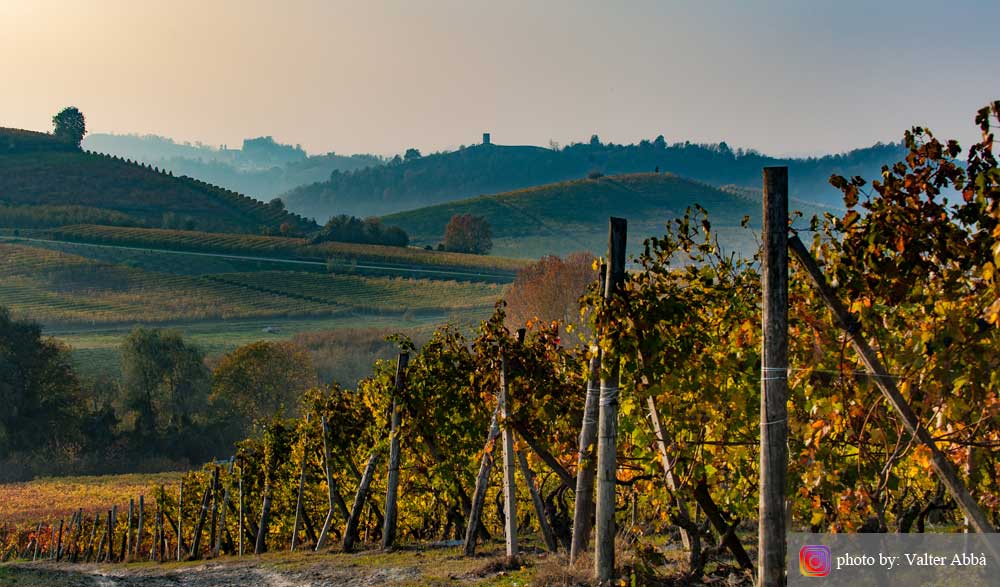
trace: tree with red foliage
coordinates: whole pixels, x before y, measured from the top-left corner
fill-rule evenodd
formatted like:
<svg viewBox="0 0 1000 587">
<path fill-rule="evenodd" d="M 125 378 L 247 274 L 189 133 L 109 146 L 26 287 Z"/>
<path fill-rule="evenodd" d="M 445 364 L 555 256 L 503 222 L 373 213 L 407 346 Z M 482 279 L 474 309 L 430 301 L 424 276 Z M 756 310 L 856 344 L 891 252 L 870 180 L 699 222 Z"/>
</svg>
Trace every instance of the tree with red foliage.
<svg viewBox="0 0 1000 587">
<path fill-rule="evenodd" d="M 446 251 L 480 254 L 487 254 L 492 247 L 492 229 L 484 217 L 467 214 L 457 214 L 452 217 L 446 227 L 443 245 Z"/>
</svg>

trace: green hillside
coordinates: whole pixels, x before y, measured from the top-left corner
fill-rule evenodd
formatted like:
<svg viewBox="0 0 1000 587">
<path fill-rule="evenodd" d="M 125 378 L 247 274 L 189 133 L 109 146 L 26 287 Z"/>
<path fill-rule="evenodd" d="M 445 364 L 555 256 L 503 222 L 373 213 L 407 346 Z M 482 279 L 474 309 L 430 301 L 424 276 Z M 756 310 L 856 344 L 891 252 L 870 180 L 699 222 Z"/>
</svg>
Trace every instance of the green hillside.
<svg viewBox="0 0 1000 587">
<path fill-rule="evenodd" d="M 312 223 L 283 210 L 237 193 L 186 177 L 176 177 L 152 167 L 109 156 L 79 150 L 47 134 L 0 127 L 0 223 L 4 226 L 58 226 L 70 220 L 136 226 L 180 228 L 248 233 L 278 233 L 283 223 L 294 231 L 315 229 Z"/>
<path fill-rule="evenodd" d="M 749 215 L 753 226 L 760 213 L 760 200 L 750 190 L 720 189 L 671 174 L 646 174 L 621 175 L 570 181 L 499 194 L 468 199 L 385 216 L 384 221 L 402 227 L 416 244 L 435 244 L 442 239 L 447 222 L 455 214 L 469 213 L 486 217 L 492 228 L 495 254 L 516 257 L 536 257 L 546 254 L 565 254 L 579 249 L 601 254 L 607 247 L 607 223 L 610 215 L 629 219 L 630 248 L 633 252 L 645 237 L 662 234 L 665 222 L 684 214 L 685 209 L 698 203 L 708 210 L 712 224 L 724 247 L 748 251 L 754 244 L 752 233 L 740 227 L 743 216 Z M 794 207 L 811 214 L 819 211 L 811 205 L 792 202 Z"/>
<path fill-rule="evenodd" d="M 681 142 L 669 144 L 662 137 L 629 145 L 602 143 L 595 137 L 590 143 L 574 144 L 561 148 L 544 148 L 529 146 L 478 145 L 406 160 L 395 159 L 388 164 L 349 172 L 334 171 L 327 181 L 301 186 L 282 196 L 289 209 L 321 220 L 335 214 L 384 215 L 486 194 L 492 194 L 586 177 L 594 171 L 610 175 L 665 171 L 720 187 L 730 185 L 759 189 L 762 166 L 781 165 L 789 166 L 791 195 L 805 201 L 840 206 L 842 195 L 827 183 L 831 174 L 879 178 L 882 165 L 900 160 L 902 147 L 897 144 L 879 144 L 841 154 L 810 158 L 779 158 L 764 155 L 751 150 L 732 149 L 724 143 L 703 145 Z"/>
</svg>

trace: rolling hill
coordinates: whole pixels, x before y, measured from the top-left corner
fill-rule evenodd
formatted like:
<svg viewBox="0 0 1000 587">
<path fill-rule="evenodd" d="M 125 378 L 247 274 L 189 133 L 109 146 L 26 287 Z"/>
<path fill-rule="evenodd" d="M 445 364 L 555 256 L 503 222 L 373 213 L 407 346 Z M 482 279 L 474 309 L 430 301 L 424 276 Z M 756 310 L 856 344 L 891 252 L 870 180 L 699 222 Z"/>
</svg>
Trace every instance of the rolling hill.
<svg viewBox="0 0 1000 587">
<path fill-rule="evenodd" d="M 177 177 L 149 166 L 114 157 L 79 150 L 47 134 L 15 129 L 0 128 L 0 222 L 5 226 L 57 226 L 72 221 L 138 226 L 181 228 L 247 233 L 278 233 L 283 223 L 294 232 L 318 228 L 313 223 L 286 211 L 280 206 L 272 206 L 246 196 L 187 177 Z"/>
<path fill-rule="evenodd" d="M 404 228 L 416 244 L 435 244 L 442 239 L 447 222 L 455 214 L 468 213 L 486 217 L 493 230 L 494 254 L 526 258 L 584 250 L 602 255 L 607 245 L 607 222 L 610 215 L 629 219 L 630 251 L 636 251 L 645 237 L 662 234 L 665 222 L 684 214 L 686 208 L 698 204 L 707 209 L 713 227 L 725 247 L 749 252 L 755 245 L 752 233 L 740 227 L 743 217 L 750 216 L 752 227 L 760 213 L 760 200 L 755 191 L 743 189 L 722 189 L 671 174 L 643 173 L 576 180 L 442 204 L 387 216 L 382 220 Z M 820 212 L 818 207 L 796 200 L 791 206 L 809 215 Z"/>
<path fill-rule="evenodd" d="M 647 173 L 659 169 L 720 187 L 729 185 L 759 189 L 762 166 L 788 165 L 792 179 L 791 195 L 805 201 L 837 206 L 841 205 L 840 194 L 827 183 L 830 175 L 878 177 L 882 165 L 898 161 L 902 154 L 902 146 L 880 144 L 842 154 L 813 158 L 794 159 L 770 157 L 751 151 L 733 150 L 724 143 L 709 145 L 678 143 L 669 145 L 659 136 L 655 142 L 643 141 L 637 145 L 604 144 L 597 140 L 587 144 L 575 144 L 559 149 L 485 144 L 349 172 L 333 172 L 328 181 L 302 186 L 282 196 L 289 209 L 308 216 L 323 219 L 334 214 L 383 215 L 486 194 L 509 191 L 585 177 L 594 172 L 606 174 Z"/>
</svg>

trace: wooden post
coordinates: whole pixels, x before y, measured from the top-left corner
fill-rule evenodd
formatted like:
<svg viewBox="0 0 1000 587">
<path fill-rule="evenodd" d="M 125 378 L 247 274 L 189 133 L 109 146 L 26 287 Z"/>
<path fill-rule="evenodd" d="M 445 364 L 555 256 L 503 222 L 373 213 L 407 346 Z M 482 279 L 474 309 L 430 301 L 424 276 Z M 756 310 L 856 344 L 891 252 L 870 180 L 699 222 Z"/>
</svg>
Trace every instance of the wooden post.
<svg viewBox="0 0 1000 587">
<path fill-rule="evenodd" d="M 183 542 L 182 538 L 183 501 L 183 479 L 181 479 L 179 487 L 178 500 L 177 536 L 176 558 L 179 563 L 182 559 L 182 548 Z"/>
<path fill-rule="evenodd" d="M 545 514 L 544 504 L 541 496 L 535 484 L 535 478 L 533 473 L 528 465 L 527 460 L 522 451 L 517 451 L 517 457 L 519 466 L 529 490 L 536 516 L 539 522 L 540 533 L 549 551 L 555 553 L 557 550 L 557 544 L 552 531 Z"/>
<path fill-rule="evenodd" d="M 673 471 L 675 461 L 669 456 L 666 437 L 661 425 L 658 412 L 653 397 L 647 397 L 647 403 L 650 417 L 656 439 L 657 446 L 660 453 L 662 467 L 664 471 L 667 487 L 671 494 L 675 505 L 678 509 L 678 516 L 681 522 L 680 527 L 680 534 L 684 548 L 691 551 L 692 543 L 686 528 L 691 525 L 690 515 L 686 504 L 679 494 L 677 481 Z"/>
<path fill-rule="evenodd" d="M 594 450 L 597 437 L 597 431 L 599 404 L 601 351 L 596 344 L 591 349 L 591 357 L 589 363 L 589 378 L 586 391 L 585 406 L 579 441 L 575 490 L 573 529 L 569 563 L 573 564 L 581 553 L 587 549 L 591 527 L 591 520 L 594 513 L 594 485 L 596 474 L 596 460 Z M 605 288 L 607 264 L 601 263 L 599 273 L 599 291 L 603 292 Z"/>
<path fill-rule="evenodd" d="M 91 536 L 86 550 L 84 554 L 84 562 L 89 562 L 94 552 L 95 543 L 97 536 L 97 529 L 100 524 L 100 515 L 98 511 L 95 515 Z"/>
<path fill-rule="evenodd" d="M 82 508 L 79 508 L 77 514 L 77 521 L 76 530 L 73 536 L 73 540 L 71 546 L 72 557 L 71 562 L 75 563 L 78 561 L 80 552 L 82 550 L 83 532 L 83 512 Z"/>
<path fill-rule="evenodd" d="M 758 574 L 757 586 L 776 587 L 784 584 L 786 550 L 785 509 L 785 484 L 787 473 L 787 448 L 788 426 L 787 421 L 788 315 L 788 167 L 766 167 L 763 171 L 763 213 L 762 236 L 763 250 L 761 267 L 763 340 L 761 372 L 760 427 Z"/>
<path fill-rule="evenodd" d="M 239 481 L 238 479 L 239 486 L 238 490 L 239 492 L 238 527 L 239 535 L 238 538 L 238 556 L 242 557 L 244 553 L 244 505 L 243 482 L 243 464 L 241 460 L 240 465 Z"/>
<path fill-rule="evenodd" d="M 333 519 L 335 503 L 339 503 L 342 508 L 342 514 L 346 520 L 349 516 L 341 498 L 335 499 L 336 487 L 332 474 L 332 466 L 331 456 L 328 439 L 328 424 L 326 420 L 325 415 L 321 415 L 321 424 L 323 444 L 323 465 L 327 483 L 328 495 L 328 512 L 315 546 L 315 551 L 319 552 L 324 546 L 328 532 Z"/>
<path fill-rule="evenodd" d="M 499 403 L 502 421 L 503 467 L 503 483 L 505 526 L 506 557 L 509 564 L 516 560 L 518 553 L 515 472 L 516 466 L 515 462 L 513 432 L 510 422 L 510 411 L 508 407 L 508 376 L 507 357 L 501 356 Z"/>
<path fill-rule="evenodd" d="M 907 432 L 928 448 L 931 454 L 931 466 L 949 493 L 953 497 L 975 531 L 982 533 L 994 533 L 994 528 L 958 475 L 954 467 L 919 420 L 896 386 L 895 381 L 882 364 L 877 355 L 862 335 L 857 320 L 846 310 L 827 283 L 824 276 L 809 252 L 796 235 L 789 239 L 790 250 L 805 269 L 812 283 L 834 316 L 838 324 L 846 333 L 853 347 L 885 398 L 901 420 Z"/>
<path fill-rule="evenodd" d="M 384 522 L 382 537 L 382 549 L 390 549 L 394 545 L 397 522 L 397 506 L 398 484 L 400 461 L 400 440 L 401 410 L 399 404 L 405 384 L 405 372 L 409 358 L 408 353 L 400 353 L 398 357 L 394 388 L 392 396 L 391 428 L 389 464 Z"/>
<path fill-rule="evenodd" d="M 307 413 L 305 417 L 306 432 L 303 435 L 302 443 L 303 443 L 302 460 L 300 464 L 300 476 L 297 495 L 295 514 L 290 550 L 294 552 L 297 544 L 299 528 L 302 514 L 306 468 L 306 464 L 308 457 L 308 426 L 310 422 L 311 413 Z"/>
<path fill-rule="evenodd" d="M 39 551 L 39 538 L 41 533 L 42 523 L 38 523 L 35 534 L 35 542 L 32 557 L 32 563 L 38 559 Z"/>
<path fill-rule="evenodd" d="M 132 532 L 134 513 L 135 505 L 134 498 L 130 498 L 129 503 L 125 541 L 125 548 L 126 552 L 131 553 L 132 541 Z"/>
<path fill-rule="evenodd" d="M 199 515 L 194 530 L 194 535 L 192 541 L 192 546 L 189 555 L 193 558 L 198 559 L 201 555 L 200 550 L 202 535 L 208 512 L 210 498 L 217 480 L 218 468 L 216 468 L 213 474 L 213 478 L 209 480 L 209 485 L 206 489 L 203 498 Z"/>
<path fill-rule="evenodd" d="M 357 533 L 357 529 L 361 518 L 363 507 L 367 499 L 369 488 L 373 478 L 379 455 L 376 448 L 370 456 L 362 475 L 345 529 L 343 537 L 343 543 L 342 547 L 345 552 L 352 552 Z"/>
<path fill-rule="evenodd" d="M 601 583 L 611 582 L 615 567 L 615 526 L 617 457 L 616 453 L 619 381 L 619 357 L 605 355 L 602 372 L 608 375 L 601 379 L 598 426 L 596 521 L 594 569 L 596 579 Z M 609 235 L 608 272 L 604 296 L 606 300 L 619 295 L 625 280 L 625 267 L 627 223 L 625 219 L 611 217 L 609 221 Z"/>
<path fill-rule="evenodd" d="M 139 558 L 141 554 L 141 548 L 143 536 L 144 522 L 144 495 L 140 495 L 139 499 L 139 503 L 137 527 L 135 543 L 135 557 Z"/>
<path fill-rule="evenodd" d="M 62 537 L 64 520 L 60 519 L 59 524 L 58 534 L 57 541 L 55 545 L 54 557 L 56 561 L 61 560 L 61 553 Z"/>
<path fill-rule="evenodd" d="M 106 561 L 109 562 L 115 562 L 114 547 L 117 518 L 117 505 L 113 505 L 109 518 L 108 545 L 108 555 Z"/>
<path fill-rule="evenodd" d="M 219 479 L 220 475 L 220 467 L 216 465 L 213 472 L 211 495 L 212 494 L 211 503 L 212 501 L 208 538 L 208 547 L 210 554 L 213 548 L 217 530 L 219 511 L 219 492 L 221 484 Z"/>
<path fill-rule="evenodd" d="M 223 493 L 218 532 L 215 538 L 213 553 L 213 557 L 218 557 L 221 551 L 223 538 L 226 531 L 226 515 L 229 502 L 230 491 L 229 490 L 234 464 L 234 462 L 231 458 L 227 472 L 227 482 L 223 489 Z"/>
</svg>

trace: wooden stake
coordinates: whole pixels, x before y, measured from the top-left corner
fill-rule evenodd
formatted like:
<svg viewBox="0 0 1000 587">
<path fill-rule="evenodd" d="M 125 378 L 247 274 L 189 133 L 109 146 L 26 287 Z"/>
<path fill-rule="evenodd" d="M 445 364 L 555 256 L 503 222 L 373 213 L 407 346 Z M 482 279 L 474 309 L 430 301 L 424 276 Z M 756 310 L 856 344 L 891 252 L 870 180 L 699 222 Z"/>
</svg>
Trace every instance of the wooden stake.
<svg viewBox="0 0 1000 587">
<path fill-rule="evenodd" d="M 109 522 L 108 539 L 108 555 L 106 559 L 107 562 L 115 562 L 114 547 L 117 518 L 117 505 L 113 505 L 108 521 Z"/>
<path fill-rule="evenodd" d="M 333 479 L 331 456 L 328 439 L 328 424 L 324 414 L 321 417 L 321 426 L 323 437 L 323 466 L 327 481 L 328 497 L 328 512 L 314 549 L 317 553 L 323 548 L 334 515 L 335 503 L 339 504 L 342 508 L 342 514 L 346 521 L 349 516 L 346 507 L 343 503 L 342 499 L 334 499 L 337 492 L 336 485 Z"/>
<path fill-rule="evenodd" d="M 607 374 L 607 378 L 602 377 L 600 389 L 597 464 L 596 527 L 594 567 L 595 578 L 601 583 L 609 582 L 613 578 L 615 566 L 615 527 L 617 455 L 616 451 L 619 383 L 619 357 L 604 356 L 602 372 Z M 625 266 L 627 223 L 625 219 L 611 217 L 609 221 L 609 233 L 608 272 L 604 297 L 608 300 L 619 295 L 625 279 Z"/>
<path fill-rule="evenodd" d="M 182 559 L 182 553 L 183 541 L 182 537 L 183 521 L 182 523 L 183 515 L 183 479 L 182 479 L 179 486 L 178 501 L 178 514 L 176 532 L 177 530 L 177 539 L 176 558 L 179 563 Z"/>
<path fill-rule="evenodd" d="M 202 535 L 208 512 L 209 506 L 209 500 L 217 482 L 218 472 L 217 466 L 203 496 L 200 512 L 194 530 L 193 542 L 189 554 L 192 558 L 197 559 L 201 557 L 201 545 Z"/>
<path fill-rule="evenodd" d="M 579 440 L 575 489 L 573 532 L 570 553 L 570 564 L 574 563 L 580 554 L 587 549 L 591 530 L 591 521 L 594 514 L 594 485 L 596 474 L 596 460 L 594 452 L 597 435 L 599 408 L 601 351 L 596 345 L 591 348 L 591 356 L 589 364 L 589 377 L 586 393 L 584 413 Z M 602 262 L 599 273 L 599 291 L 603 292 L 605 288 L 607 265 Z"/>
<path fill-rule="evenodd" d="M 219 557 L 222 546 L 223 536 L 226 530 L 226 516 L 230 495 L 229 487 L 231 483 L 231 479 L 234 465 L 234 462 L 231 458 L 227 472 L 227 482 L 224 486 L 222 505 L 220 514 L 219 527 L 217 535 L 215 539 L 213 551 L 213 557 Z"/>
<path fill-rule="evenodd" d="M 905 429 L 930 451 L 932 468 L 977 533 L 995 533 L 994 528 L 958 475 L 954 467 L 919 420 L 896 386 L 895 381 L 882 364 L 875 352 L 861 334 L 859 323 L 844 307 L 826 281 L 825 277 L 807 249 L 797 236 L 793 236 L 788 243 L 792 253 L 807 272 L 812 283 L 841 328 L 845 331 L 853 347 L 885 398 L 902 421 Z"/>
<path fill-rule="evenodd" d="M 94 552 L 95 543 L 97 536 L 97 529 L 100 524 L 100 515 L 98 511 L 95 515 L 91 536 L 86 550 L 84 554 L 84 562 L 89 562 Z"/>
<path fill-rule="evenodd" d="M 303 498 L 306 469 L 306 465 L 308 458 L 308 452 L 307 448 L 308 440 L 308 426 L 310 422 L 311 413 L 307 413 L 305 417 L 306 432 L 303 434 L 302 443 L 303 443 L 302 460 L 300 466 L 300 476 L 297 495 L 295 514 L 290 550 L 294 551 L 296 547 L 303 505 Z"/>
<path fill-rule="evenodd" d="M 343 536 L 343 543 L 342 547 L 345 552 L 352 552 L 356 538 L 358 527 L 362 513 L 363 507 L 367 499 L 369 490 L 377 463 L 379 454 L 377 449 L 372 452 L 369 458 L 361 478 Z"/>
<path fill-rule="evenodd" d="M 125 541 L 125 550 L 130 553 L 132 545 L 132 532 L 134 512 L 135 505 L 134 498 L 130 498 L 127 519 L 127 523 Z"/>
<path fill-rule="evenodd" d="M 536 516 L 539 522 L 540 533 L 549 551 L 555 553 L 557 550 L 557 544 L 552 531 L 545 514 L 544 504 L 541 496 L 535 484 L 535 478 L 533 473 L 528 465 L 527 460 L 522 451 L 517 451 L 517 456 L 519 467 L 527 485 L 532 498 L 532 501 Z"/>
<path fill-rule="evenodd" d="M 55 553 L 54 557 L 57 562 L 61 560 L 61 550 L 62 542 L 63 526 L 64 522 L 61 518 L 59 522 L 58 536 L 57 541 L 55 547 Z"/>
<path fill-rule="evenodd" d="M 141 555 L 141 548 L 143 536 L 144 524 L 144 495 L 140 495 L 139 500 L 138 518 L 135 545 L 135 557 L 138 559 Z"/>
<path fill-rule="evenodd" d="M 758 586 L 775 587 L 784 585 L 786 549 L 785 510 L 788 427 L 787 423 L 788 311 L 788 182 L 787 167 L 765 167 L 763 173 L 763 217 L 762 236 L 763 250 L 761 271 L 763 306 L 763 346 L 761 372 L 760 426 L 759 532 L 758 543 Z"/>
<path fill-rule="evenodd" d="M 33 562 L 38 559 L 39 549 L 39 540 L 41 532 L 42 524 L 43 523 L 39 523 L 36 529 L 35 536 L 35 542 L 32 557 Z"/>
<path fill-rule="evenodd" d="M 681 522 L 680 527 L 680 534 L 685 550 L 691 551 L 692 543 L 686 528 L 692 524 L 687 506 L 679 494 L 679 488 L 673 470 L 675 462 L 669 455 L 666 437 L 661 425 L 653 397 L 648 397 L 647 402 L 650 418 L 652 423 L 668 489 L 678 510 L 678 516 Z"/>
<path fill-rule="evenodd" d="M 390 549 L 394 545 L 397 522 L 397 503 L 400 460 L 400 440 L 401 410 L 399 405 L 405 383 L 405 372 L 409 358 L 408 353 L 400 353 L 398 357 L 394 388 L 392 396 L 391 429 L 389 463 L 384 524 L 382 536 L 382 549 Z"/>
<path fill-rule="evenodd" d="M 242 557 L 244 553 L 244 505 L 243 482 L 243 464 L 241 460 L 240 465 L 239 482 L 239 489 L 238 529 L 239 533 L 238 540 L 238 556 Z"/>
<path fill-rule="evenodd" d="M 499 404 L 503 423 L 502 430 L 503 458 L 503 482 L 505 525 L 506 553 L 508 564 L 512 563 L 518 555 L 516 495 L 515 470 L 516 466 L 515 461 L 513 431 L 510 422 L 510 411 L 508 407 L 509 398 L 508 373 L 507 361 L 506 356 L 501 356 Z"/>
</svg>

